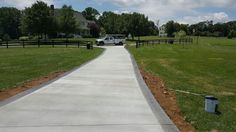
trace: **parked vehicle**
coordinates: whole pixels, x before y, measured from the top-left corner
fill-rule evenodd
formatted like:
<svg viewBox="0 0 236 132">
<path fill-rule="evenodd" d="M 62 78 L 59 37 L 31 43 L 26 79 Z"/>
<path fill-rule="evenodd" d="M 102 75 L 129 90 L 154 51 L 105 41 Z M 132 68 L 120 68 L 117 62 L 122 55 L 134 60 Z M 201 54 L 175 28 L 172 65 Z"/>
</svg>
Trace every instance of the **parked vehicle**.
<svg viewBox="0 0 236 132">
<path fill-rule="evenodd" d="M 119 34 L 107 34 L 106 36 L 99 39 L 96 39 L 96 45 L 100 46 L 113 44 L 116 45 L 121 45 L 125 44 L 126 40 L 125 35 Z"/>
</svg>

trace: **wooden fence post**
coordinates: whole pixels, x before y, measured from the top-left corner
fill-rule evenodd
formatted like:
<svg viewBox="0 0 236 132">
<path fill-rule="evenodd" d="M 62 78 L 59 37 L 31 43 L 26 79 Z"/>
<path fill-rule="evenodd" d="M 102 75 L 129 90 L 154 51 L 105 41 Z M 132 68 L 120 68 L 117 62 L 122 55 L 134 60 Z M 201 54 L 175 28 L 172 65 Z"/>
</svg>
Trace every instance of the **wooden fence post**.
<svg viewBox="0 0 236 132">
<path fill-rule="evenodd" d="M 39 38 L 37 44 L 38 42 L 38 49 L 40 46 L 40 41 Z"/>
<path fill-rule="evenodd" d="M 68 38 L 66 41 L 66 49 L 68 46 Z"/>
<path fill-rule="evenodd" d="M 80 45 L 80 44 L 79 40 L 77 43 L 78 49 Z"/>
<path fill-rule="evenodd" d="M 7 39 L 6 43 L 7 49 L 8 47 L 8 41 Z"/>
</svg>

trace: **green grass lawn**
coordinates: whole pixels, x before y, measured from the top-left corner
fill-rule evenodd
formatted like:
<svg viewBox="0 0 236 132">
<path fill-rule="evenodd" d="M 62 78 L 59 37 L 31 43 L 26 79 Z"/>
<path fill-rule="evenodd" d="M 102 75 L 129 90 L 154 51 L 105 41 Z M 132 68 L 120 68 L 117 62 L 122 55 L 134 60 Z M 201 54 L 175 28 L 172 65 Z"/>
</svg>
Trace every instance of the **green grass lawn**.
<svg viewBox="0 0 236 132">
<path fill-rule="evenodd" d="M 47 48 L 12 48 L 6 49 L 0 48 L 0 90 L 8 89 L 21 84 L 25 82 L 54 72 L 61 71 L 67 71 L 80 65 L 94 58 L 102 53 L 103 49 L 95 48 L 92 50 L 88 50 L 84 48 Z"/>
<path fill-rule="evenodd" d="M 198 46 L 196 43 L 188 45 L 184 48 L 180 45 L 167 45 L 147 46 L 137 49 L 133 46 L 128 48 L 137 60 L 137 63 L 147 71 L 152 73 L 162 78 L 165 82 L 168 88 L 187 91 L 197 93 L 216 96 L 220 100 L 219 111 L 223 114 L 219 115 L 206 113 L 204 110 L 204 97 L 180 93 L 176 92 L 178 104 L 183 114 L 190 123 L 199 131 L 209 131 L 214 129 L 225 132 L 236 132 L 236 59 L 236 39 L 231 40 L 224 38 L 200 38 Z"/>
</svg>

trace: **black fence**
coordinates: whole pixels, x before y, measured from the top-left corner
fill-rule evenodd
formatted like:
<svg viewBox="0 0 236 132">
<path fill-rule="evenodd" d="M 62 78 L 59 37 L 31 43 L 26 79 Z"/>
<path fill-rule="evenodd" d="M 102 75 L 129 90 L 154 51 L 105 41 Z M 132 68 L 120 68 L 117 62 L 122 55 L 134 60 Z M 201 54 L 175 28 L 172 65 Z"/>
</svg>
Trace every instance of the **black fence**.
<svg viewBox="0 0 236 132">
<path fill-rule="evenodd" d="M 79 48 L 80 47 L 87 47 L 87 49 L 93 49 L 93 41 L 83 41 L 67 40 L 26 40 L 28 41 L 24 40 L 17 40 L 13 41 L 0 41 L 0 48 L 4 48 L 17 47 L 21 47 L 23 48 L 35 46 L 39 48 L 42 46 L 49 46 L 54 47 L 59 46 L 63 46 L 67 48 L 67 47 L 71 46 Z"/>
<path fill-rule="evenodd" d="M 182 45 L 186 44 L 190 44 L 193 43 L 193 39 L 191 38 L 186 38 L 178 39 L 172 38 L 174 39 L 163 39 L 147 40 L 136 40 L 136 48 L 138 48 L 142 46 L 148 46 L 160 44 L 184 44 Z"/>
</svg>

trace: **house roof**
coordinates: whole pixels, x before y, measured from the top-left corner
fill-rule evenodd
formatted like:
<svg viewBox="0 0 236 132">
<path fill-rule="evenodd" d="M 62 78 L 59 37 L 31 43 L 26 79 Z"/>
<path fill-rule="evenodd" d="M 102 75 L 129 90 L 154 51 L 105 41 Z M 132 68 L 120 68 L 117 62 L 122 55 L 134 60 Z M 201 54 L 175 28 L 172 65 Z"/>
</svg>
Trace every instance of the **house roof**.
<svg viewBox="0 0 236 132">
<path fill-rule="evenodd" d="M 88 26 L 87 28 L 89 21 L 85 19 L 81 12 L 75 11 L 74 12 L 74 16 L 77 24 L 78 22 L 79 26 L 79 29 L 85 30 L 89 30 Z M 60 17 L 62 13 L 62 10 L 60 9 L 55 9 L 54 12 L 54 16 L 56 17 Z"/>
</svg>

